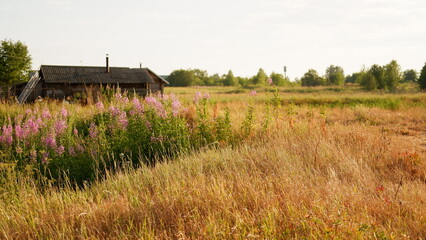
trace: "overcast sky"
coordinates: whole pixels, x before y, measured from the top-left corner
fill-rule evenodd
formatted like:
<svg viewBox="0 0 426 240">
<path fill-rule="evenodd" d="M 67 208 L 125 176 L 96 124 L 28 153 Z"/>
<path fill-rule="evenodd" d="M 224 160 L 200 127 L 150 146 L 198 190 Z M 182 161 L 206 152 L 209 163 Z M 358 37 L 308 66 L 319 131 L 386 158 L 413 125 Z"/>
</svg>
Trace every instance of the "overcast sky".
<svg viewBox="0 0 426 240">
<path fill-rule="evenodd" d="M 176 69 L 201 68 L 210 74 L 217 73 L 224 74 L 231 68 L 236 76 L 250 76 L 256 74 L 260 66 L 268 73 L 273 71 L 281 73 L 285 64 L 290 78 L 300 77 L 310 68 L 316 69 L 320 74 L 324 74 L 326 67 L 332 64 L 342 66 L 347 74 L 361 70 L 362 65 L 369 66 L 376 63 L 383 65 L 394 59 L 399 62 L 403 70 L 411 68 L 419 71 L 426 61 L 426 0 L 230 0 L 157 0 L 153 1 L 137 0 L 0 0 L 0 39 L 20 40 L 28 46 L 33 60 L 33 68 L 37 68 L 42 64 L 104 66 L 105 54 L 109 53 L 111 66 L 138 67 L 140 62 L 157 73 L 165 75 Z"/>
</svg>

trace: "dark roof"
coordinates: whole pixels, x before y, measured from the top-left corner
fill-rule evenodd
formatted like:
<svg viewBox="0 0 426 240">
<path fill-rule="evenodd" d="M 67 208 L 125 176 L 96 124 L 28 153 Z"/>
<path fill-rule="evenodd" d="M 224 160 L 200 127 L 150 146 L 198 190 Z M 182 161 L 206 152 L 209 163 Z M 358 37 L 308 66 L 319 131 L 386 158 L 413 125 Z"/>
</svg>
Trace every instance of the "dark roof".
<svg viewBox="0 0 426 240">
<path fill-rule="evenodd" d="M 154 82 L 148 71 L 151 71 L 146 68 L 140 68 L 110 67 L 110 73 L 106 73 L 106 67 L 73 66 L 62 66 L 42 65 L 40 69 L 41 76 L 44 81 L 50 83 L 102 83 L 106 84 L 111 83 L 152 83 Z"/>
</svg>

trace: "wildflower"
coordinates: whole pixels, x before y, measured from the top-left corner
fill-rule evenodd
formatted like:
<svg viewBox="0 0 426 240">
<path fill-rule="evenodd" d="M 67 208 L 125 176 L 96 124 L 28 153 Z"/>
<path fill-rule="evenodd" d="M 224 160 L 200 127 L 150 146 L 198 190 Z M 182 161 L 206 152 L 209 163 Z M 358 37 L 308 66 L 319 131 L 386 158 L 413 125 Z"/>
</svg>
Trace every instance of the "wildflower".
<svg viewBox="0 0 426 240">
<path fill-rule="evenodd" d="M 203 99 L 209 99 L 210 97 L 209 93 L 205 93 L 203 96 Z"/>
<path fill-rule="evenodd" d="M 167 94 L 163 94 L 165 95 L 160 96 L 162 100 L 166 101 L 170 98 L 169 97 Z"/>
<path fill-rule="evenodd" d="M 144 112 L 144 105 L 141 104 L 138 98 L 134 98 L 132 101 L 133 106 L 135 110 L 134 112 L 133 110 L 133 114 L 140 114 Z"/>
<path fill-rule="evenodd" d="M 165 118 L 167 114 L 165 110 L 164 109 L 163 104 L 155 99 L 156 98 L 150 97 L 146 97 L 145 99 L 146 103 L 147 103 L 153 107 L 156 112 L 160 117 Z"/>
<path fill-rule="evenodd" d="M 39 119 L 36 119 L 36 123 L 41 127 L 47 126 L 46 125 L 41 118 L 37 118 Z"/>
<path fill-rule="evenodd" d="M 257 94 L 258 93 L 254 90 L 253 89 L 250 93 L 251 96 L 256 96 Z"/>
<path fill-rule="evenodd" d="M 46 147 L 50 148 L 55 149 L 57 144 L 56 141 L 55 137 L 51 134 L 49 134 L 49 135 L 45 137 L 45 143 Z"/>
<path fill-rule="evenodd" d="M 111 106 L 109 109 L 109 110 L 111 114 L 111 115 L 116 116 L 120 114 L 120 110 L 114 106 Z"/>
<path fill-rule="evenodd" d="M 66 118 L 68 115 L 68 113 L 66 109 L 64 108 L 61 109 L 61 114 L 63 118 Z"/>
<path fill-rule="evenodd" d="M 196 91 L 195 96 L 193 99 L 194 104 L 198 103 L 198 102 L 201 97 L 201 92 L 197 92 Z"/>
<path fill-rule="evenodd" d="M 98 101 L 95 105 L 98 110 L 100 111 L 104 110 L 104 104 L 100 101 Z"/>
<path fill-rule="evenodd" d="M 28 115 L 32 115 L 33 113 L 31 109 L 29 108 L 24 112 Z"/>
<path fill-rule="evenodd" d="M 50 152 L 44 152 L 42 156 L 42 162 L 43 164 L 47 164 L 48 163 L 49 153 Z"/>
<path fill-rule="evenodd" d="M 62 134 L 66 130 L 67 126 L 65 121 L 63 120 L 59 120 L 54 123 L 55 134 L 56 133 L 58 135 Z"/>
<path fill-rule="evenodd" d="M 50 119 L 51 117 L 51 116 L 50 112 L 48 108 L 45 108 L 42 113 L 42 117 L 45 119 Z"/>
<path fill-rule="evenodd" d="M 69 147 L 68 152 L 71 156 L 75 156 L 76 154 L 74 147 Z"/>
<path fill-rule="evenodd" d="M 74 135 L 77 136 L 78 136 L 79 133 L 77 129 L 75 127 L 73 130 Z"/>
<path fill-rule="evenodd" d="M 121 94 L 122 93 L 118 92 L 115 95 L 115 100 L 118 100 L 116 101 L 120 103 L 127 104 L 129 101 L 129 99 Z"/>
<path fill-rule="evenodd" d="M 118 125 L 124 129 L 126 129 L 128 125 L 128 121 L 127 116 L 125 111 L 123 111 L 119 114 L 117 122 L 120 124 Z"/>
<path fill-rule="evenodd" d="M 63 147 L 62 145 L 60 146 L 56 149 L 56 153 L 59 155 L 62 155 L 65 151 L 64 145 Z"/>
<path fill-rule="evenodd" d="M 272 85 L 273 81 L 272 78 L 268 78 L 267 81 L 269 85 Z"/>
<path fill-rule="evenodd" d="M 15 125 L 15 135 L 18 140 L 22 140 L 25 136 L 25 135 L 24 131 L 20 125 Z"/>
<path fill-rule="evenodd" d="M 28 118 L 27 124 L 30 134 L 36 135 L 39 131 L 39 124 L 31 118 L 29 120 Z"/>
<path fill-rule="evenodd" d="M 376 187 L 376 191 L 379 192 L 383 192 L 384 190 L 384 186 L 382 185 L 380 185 Z"/>
<path fill-rule="evenodd" d="M 11 145 L 13 141 L 13 135 L 12 137 L 13 132 L 13 128 L 11 124 L 7 125 L 4 125 L 2 126 L 3 134 L 4 135 L 0 136 L 0 142 L 4 142 L 8 144 L 9 145 Z"/>
<path fill-rule="evenodd" d="M 172 96 L 172 103 L 171 105 L 172 109 L 172 113 L 175 118 L 178 114 L 179 110 L 181 106 L 181 104 L 179 100 L 173 95 Z"/>
<path fill-rule="evenodd" d="M 151 104 L 155 103 L 156 101 L 156 99 L 152 97 L 146 97 L 145 100 L 146 103 Z"/>
<path fill-rule="evenodd" d="M 89 127 L 89 136 L 92 138 L 96 138 L 98 135 L 98 130 L 96 125 L 94 125 L 96 124 L 92 122 Z"/>
</svg>

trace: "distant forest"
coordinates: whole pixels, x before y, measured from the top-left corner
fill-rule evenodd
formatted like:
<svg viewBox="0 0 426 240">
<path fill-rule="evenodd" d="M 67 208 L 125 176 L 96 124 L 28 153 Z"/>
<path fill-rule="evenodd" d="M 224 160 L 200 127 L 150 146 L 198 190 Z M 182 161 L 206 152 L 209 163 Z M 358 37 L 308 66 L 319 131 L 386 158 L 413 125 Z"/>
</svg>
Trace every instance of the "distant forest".
<svg viewBox="0 0 426 240">
<path fill-rule="evenodd" d="M 297 86 L 340 86 L 346 84 L 358 84 L 366 90 L 383 90 L 394 91 L 400 83 L 418 83 L 421 89 L 426 89 L 426 63 L 420 73 L 414 69 L 409 69 L 402 71 L 400 66 L 396 60 L 392 60 L 391 62 L 383 66 L 376 64 L 350 75 L 345 75 L 343 68 L 339 66 L 331 65 L 327 68 L 324 75 L 320 75 L 315 69 L 310 69 L 299 79 L 292 81 L 287 77 L 282 74 L 273 72 L 268 75 L 261 67 L 258 71 L 257 74 L 251 77 L 243 77 L 235 76 L 230 69 L 227 74 L 220 75 L 218 74 L 209 75 L 206 70 L 194 69 L 181 69 L 173 71 L 170 75 L 166 77 L 171 86 L 239 86 L 243 87 L 250 86 L 261 86 L 269 84 L 286 87 Z"/>
</svg>

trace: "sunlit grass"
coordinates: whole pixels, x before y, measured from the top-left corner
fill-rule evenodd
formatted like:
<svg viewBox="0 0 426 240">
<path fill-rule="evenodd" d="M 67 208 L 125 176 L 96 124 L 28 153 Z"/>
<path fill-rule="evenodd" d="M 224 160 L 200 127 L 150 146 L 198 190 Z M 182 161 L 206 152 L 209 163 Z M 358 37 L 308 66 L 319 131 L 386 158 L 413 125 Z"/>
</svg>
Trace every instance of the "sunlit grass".
<svg viewBox="0 0 426 240">
<path fill-rule="evenodd" d="M 76 188 L 71 182 L 60 188 L 54 185 L 43 187 L 27 175 L 14 171 L 10 163 L 1 165 L 3 179 L 14 179 L 18 181 L 0 182 L 0 238 L 19 239 L 106 239 L 251 239 L 422 239 L 426 234 L 426 152 L 425 143 L 426 113 L 424 93 L 387 95 L 366 93 L 282 93 L 274 97 L 273 91 L 257 89 L 255 97 L 249 91 L 242 93 L 225 93 L 238 89 L 219 87 L 209 88 L 171 88 L 167 90 L 176 93 L 190 113 L 185 119 L 200 119 L 206 134 L 213 128 L 213 121 L 228 111 L 235 140 L 226 144 L 223 140 L 213 141 L 206 145 L 165 159 L 154 166 L 143 165 L 138 168 L 124 164 L 104 173 L 102 179 L 84 188 Z M 80 107 L 72 104 L 65 107 L 74 114 L 72 121 L 87 119 L 89 123 L 97 109 L 93 106 Z M 210 98 L 206 104 L 208 114 L 205 118 L 192 104 L 196 92 L 210 93 Z M 40 109 L 47 107 L 53 112 L 62 110 L 63 105 L 56 103 L 39 103 Z M 33 106 L 22 106 L 10 113 L 14 116 Z M 279 105 L 274 105 L 274 98 L 279 100 Z M 2 105 L 0 111 L 10 109 Z"/>
</svg>

